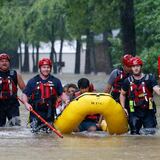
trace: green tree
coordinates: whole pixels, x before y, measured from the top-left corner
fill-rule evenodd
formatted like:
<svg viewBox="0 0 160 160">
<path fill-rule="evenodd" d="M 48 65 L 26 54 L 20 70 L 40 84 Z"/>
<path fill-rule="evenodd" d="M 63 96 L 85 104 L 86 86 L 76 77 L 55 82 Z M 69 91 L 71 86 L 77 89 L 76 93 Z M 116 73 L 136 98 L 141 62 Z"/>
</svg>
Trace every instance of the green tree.
<svg viewBox="0 0 160 160">
<path fill-rule="evenodd" d="M 85 73 L 90 73 L 92 69 L 95 73 L 96 71 L 96 66 L 95 59 L 96 59 L 95 55 L 95 51 L 94 47 L 96 42 L 95 43 L 94 35 L 102 33 L 104 33 L 104 46 L 105 44 L 107 49 L 108 47 L 108 40 L 107 42 L 108 37 L 105 37 L 107 35 L 106 32 L 110 32 L 112 27 L 114 26 L 115 28 L 116 20 L 116 14 L 119 12 L 113 12 L 113 11 L 115 7 L 115 2 L 110 0 L 107 1 L 103 0 L 97 1 L 99 0 L 84 0 L 80 1 L 76 0 L 75 1 L 67 0 L 67 18 L 68 28 L 67 28 L 73 37 L 79 40 L 82 35 L 86 35 L 86 40 L 85 38 L 86 46 L 86 52 Z M 111 67 L 110 61 L 111 62 L 109 53 L 107 51 L 108 59 L 108 63 Z M 111 7 L 114 6 L 114 8 Z M 115 17 L 115 22 L 114 20 Z"/>
<path fill-rule="evenodd" d="M 159 44 L 160 40 L 160 31 L 159 27 L 160 23 L 160 17 L 159 13 L 160 7 L 160 1 L 147 0 L 143 0 L 141 1 L 136 0 L 136 4 L 135 2 L 136 8 L 136 25 L 137 43 L 138 50 L 139 52 L 141 51 L 145 48 L 150 48 L 154 46 L 155 45 Z"/>
<path fill-rule="evenodd" d="M 60 59 L 61 62 L 62 58 L 61 59 L 62 52 L 62 48 L 64 37 L 66 36 L 65 27 L 65 21 L 64 16 L 65 18 L 64 9 L 64 5 L 65 1 L 64 0 L 58 1 L 60 0 L 40 0 L 35 3 L 33 7 L 33 11 L 36 10 L 37 10 L 37 16 L 35 21 L 35 25 L 36 25 L 35 29 L 39 26 L 44 29 L 43 30 L 42 32 L 39 32 L 39 34 L 41 41 L 48 42 L 52 43 L 51 44 L 51 50 L 50 57 L 54 63 L 54 72 L 57 73 L 57 61 L 58 63 L 57 53 L 55 49 L 55 43 L 56 39 L 60 39 L 61 40 Z"/>
<path fill-rule="evenodd" d="M 135 22 L 134 5 L 134 0 L 121 0 L 120 3 L 120 14 L 121 26 L 122 42 L 123 46 L 124 54 L 129 54 L 127 53 L 134 55 L 136 54 L 136 41 L 135 26 Z"/>
</svg>

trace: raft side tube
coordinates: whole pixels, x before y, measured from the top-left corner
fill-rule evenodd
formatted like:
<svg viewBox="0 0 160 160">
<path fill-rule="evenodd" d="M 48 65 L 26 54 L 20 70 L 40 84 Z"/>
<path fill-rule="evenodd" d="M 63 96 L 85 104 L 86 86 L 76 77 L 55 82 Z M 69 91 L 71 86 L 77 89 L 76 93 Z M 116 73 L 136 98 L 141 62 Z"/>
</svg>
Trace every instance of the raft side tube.
<svg viewBox="0 0 160 160">
<path fill-rule="evenodd" d="M 75 128 L 79 126 L 80 123 L 84 120 L 87 115 L 97 114 L 101 114 L 104 117 L 107 124 L 107 131 L 111 134 L 122 134 L 128 132 L 128 125 L 127 118 L 123 109 L 122 110 L 122 106 L 113 99 L 110 94 L 104 93 L 84 93 L 71 102 L 65 109 L 55 122 L 54 125 L 63 133 L 71 133 Z"/>
</svg>

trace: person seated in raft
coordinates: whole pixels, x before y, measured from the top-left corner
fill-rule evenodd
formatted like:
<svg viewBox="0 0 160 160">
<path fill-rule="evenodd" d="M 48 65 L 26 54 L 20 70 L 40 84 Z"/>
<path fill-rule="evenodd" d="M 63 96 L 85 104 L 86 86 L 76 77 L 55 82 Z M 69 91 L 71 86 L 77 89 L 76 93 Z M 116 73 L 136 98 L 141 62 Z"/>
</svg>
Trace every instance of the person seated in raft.
<svg viewBox="0 0 160 160">
<path fill-rule="evenodd" d="M 57 101 L 56 107 L 57 115 L 60 115 L 61 113 L 70 102 L 71 101 L 73 100 L 75 96 L 74 96 L 76 91 L 78 90 L 78 86 L 77 88 L 76 84 L 70 83 L 72 84 L 68 84 L 63 87 L 63 92 L 61 96 Z"/>
<path fill-rule="evenodd" d="M 70 102 L 75 98 L 75 94 L 78 90 L 78 88 L 76 84 L 71 83 L 71 84 L 68 85 L 68 90 L 67 91 L 69 98 Z"/>
<path fill-rule="evenodd" d="M 95 131 L 100 130 L 100 126 L 98 124 L 99 119 L 100 115 L 99 114 L 95 114 L 93 115 L 87 115 L 83 121 L 82 121 L 77 130 L 78 131 Z M 78 84 L 79 91 L 75 93 L 76 98 L 77 97 L 82 94 L 86 92 L 93 92 L 95 91 L 93 86 L 94 85 L 90 83 L 88 79 L 84 78 L 80 78 L 82 79 L 79 79 Z"/>
<path fill-rule="evenodd" d="M 68 105 L 69 101 L 69 97 L 67 91 L 68 93 L 68 85 L 70 84 L 67 84 L 63 86 L 63 91 L 61 96 L 57 99 L 56 104 L 56 113 L 58 117 L 64 109 L 67 103 Z"/>
</svg>

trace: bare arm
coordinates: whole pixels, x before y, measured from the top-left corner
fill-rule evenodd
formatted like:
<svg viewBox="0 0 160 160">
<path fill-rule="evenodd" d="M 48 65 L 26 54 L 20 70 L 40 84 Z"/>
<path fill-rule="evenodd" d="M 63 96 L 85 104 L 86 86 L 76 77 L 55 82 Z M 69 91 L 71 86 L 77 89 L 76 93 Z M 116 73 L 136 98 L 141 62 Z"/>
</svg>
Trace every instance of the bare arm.
<svg viewBox="0 0 160 160">
<path fill-rule="evenodd" d="M 19 88 L 22 90 L 25 88 L 25 84 L 23 80 L 21 75 L 17 73 L 17 79 Z"/>
<path fill-rule="evenodd" d="M 105 93 L 110 93 L 112 88 L 112 85 L 108 84 L 107 84 L 105 88 Z"/>
<path fill-rule="evenodd" d="M 160 95 L 160 87 L 157 85 L 153 87 L 153 89 L 156 93 L 156 94 Z"/>
<path fill-rule="evenodd" d="M 28 103 L 28 98 L 26 94 L 22 93 L 22 97 L 21 95 L 22 99 L 23 103 L 24 101 L 24 104 Z"/>
<path fill-rule="evenodd" d="M 105 88 L 105 93 L 110 93 L 115 80 L 117 76 L 118 70 L 116 69 L 112 71 L 109 77 L 107 84 Z"/>
<path fill-rule="evenodd" d="M 125 105 L 126 93 L 123 89 L 121 89 L 120 98 L 120 104 L 121 104 L 124 109 L 125 107 Z"/>
<path fill-rule="evenodd" d="M 26 108 L 26 109 L 30 111 L 32 108 L 32 107 L 28 102 L 28 98 L 26 94 L 22 93 L 22 100 Z"/>
<path fill-rule="evenodd" d="M 128 117 L 128 112 L 125 107 L 126 93 L 123 89 L 121 89 L 120 98 L 120 103 L 126 114 Z"/>
<path fill-rule="evenodd" d="M 97 124 L 100 128 L 100 124 L 101 125 L 103 119 L 104 119 L 102 114 L 101 116 L 100 114 L 99 120 Z"/>
</svg>

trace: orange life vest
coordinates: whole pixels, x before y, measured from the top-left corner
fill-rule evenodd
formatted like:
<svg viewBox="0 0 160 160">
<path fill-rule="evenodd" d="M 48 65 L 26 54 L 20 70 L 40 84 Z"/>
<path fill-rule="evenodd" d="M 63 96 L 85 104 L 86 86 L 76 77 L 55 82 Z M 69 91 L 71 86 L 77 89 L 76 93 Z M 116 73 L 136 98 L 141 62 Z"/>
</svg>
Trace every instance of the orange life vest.
<svg viewBox="0 0 160 160">
<path fill-rule="evenodd" d="M 38 81 L 36 86 L 32 94 L 30 100 L 31 98 L 31 101 L 35 104 L 40 104 L 38 105 L 46 103 L 54 98 L 55 100 L 57 96 L 57 93 L 55 89 L 54 85 L 52 81 L 48 81 L 47 83 L 43 83 L 39 81 Z"/>
<path fill-rule="evenodd" d="M 119 70 L 117 74 L 117 76 L 114 81 L 113 86 L 113 88 L 112 92 L 117 92 L 115 93 L 119 92 L 118 93 L 121 91 L 121 87 L 124 80 L 125 79 L 127 78 L 127 74 L 122 70 Z"/>
<path fill-rule="evenodd" d="M 17 95 L 17 73 L 13 71 L 8 71 L 7 73 L 0 75 L 0 99 L 2 100 L 6 100 L 14 96 L 16 97 Z"/>
<path fill-rule="evenodd" d="M 149 88 L 146 84 L 146 83 L 149 79 L 149 75 L 147 73 L 144 78 L 141 81 L 139 85 L 135 84 L 133 76 L 130 76 L 128 79 L 130 83 L 130 87 L 128 93 L 128 97 L 130 101 L 131 99 L 134 103 L 134 106 L 137 107 L 146 108 L 148 109 L 150 104 L 150 100 L 151 102 L 153 98 L 153 90 L 149 89 Z"/>
</svg>

